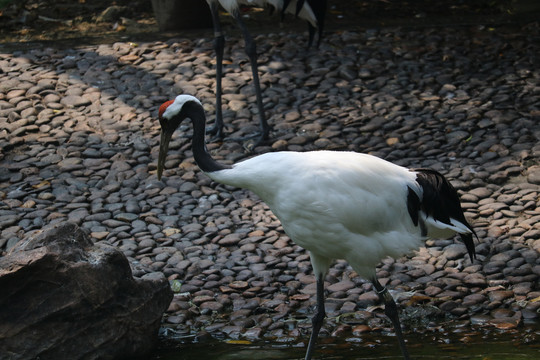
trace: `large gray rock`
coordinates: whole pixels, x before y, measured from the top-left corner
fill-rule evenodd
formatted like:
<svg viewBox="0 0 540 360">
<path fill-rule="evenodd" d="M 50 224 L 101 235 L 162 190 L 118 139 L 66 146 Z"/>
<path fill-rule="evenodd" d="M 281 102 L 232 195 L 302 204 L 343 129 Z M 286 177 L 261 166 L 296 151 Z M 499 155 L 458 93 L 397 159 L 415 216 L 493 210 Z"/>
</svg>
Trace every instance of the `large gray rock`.
<svg viewBox="0 0 540 360">
<path fill-rule="evenodd" d="M 155 345 L 162 315 L 173 297 L 167 279 L 133 279 L 128 261 L 121 252 L 110 246 L 92 243 L 88 236 L 74 224 L 67 223 L 31 236 L 17 244 L 9 254 L 0 259 L 0 359 L 103 359 L 126 358 L 146 355 Z"/>
</svg>

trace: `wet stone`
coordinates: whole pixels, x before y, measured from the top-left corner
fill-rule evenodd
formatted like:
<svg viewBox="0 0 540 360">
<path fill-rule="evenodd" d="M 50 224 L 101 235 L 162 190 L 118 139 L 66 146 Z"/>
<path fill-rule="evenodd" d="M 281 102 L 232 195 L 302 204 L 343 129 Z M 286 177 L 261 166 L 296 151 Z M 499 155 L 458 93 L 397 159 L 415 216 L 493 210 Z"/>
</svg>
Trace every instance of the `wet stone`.
<svg viewBox="0 0 540 360">
<path fill-rule="evenodd" d="M 495 291 L 489 292 L 488 296 L 490 301 L 503 301 L 515 295 L 514 294 L 512 291 L 497 290 Z"/>
<path fill-rule="evenodd" d="M 130 213 L 120 213 L 116 215 L 113 217 L 117 220 L 127 222 L 131 222 L 137 219 L 138 217 L 138 215 Z"/>
<path fill-rule="evenodd" d="M 464 258 L 467 254 L 467 250 L 465 246 L 461 244 L 454 244 L 449 246 L 444 249 L 444 254 L 446 255 L 447 259 L 452 260 Z"/>
</svg>

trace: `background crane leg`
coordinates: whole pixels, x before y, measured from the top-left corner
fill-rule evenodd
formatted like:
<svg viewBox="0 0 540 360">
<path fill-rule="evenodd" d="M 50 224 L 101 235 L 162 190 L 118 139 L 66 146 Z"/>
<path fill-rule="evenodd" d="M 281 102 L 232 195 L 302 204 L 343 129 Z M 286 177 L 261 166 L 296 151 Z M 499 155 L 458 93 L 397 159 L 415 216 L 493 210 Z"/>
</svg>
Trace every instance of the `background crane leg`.
<svg viewBox="0 0 540 360">
<path fill-rule="evenodd" d="M 241 18 L 240 14 L 233 14 L 233 15 L 244 37 L 245 43 L 245 51 L 250 61 L 253 79 L 253 84 L 255 89 L 256 95 L 257 106 L 259 114 L 260 126 L 261 133 L 259 138 L 254 146 L 256 146 L 268 139 L 270 129 L 265 116 L 259 79 L 257 61 L 256 44 L 253 38 L 249 32 L 245 24 Z"/>
<path fill-rule="evenodd" d="M 223 130 L 224 126 L 222 112 L 222 68 L 225 40 L 224 35 L 222 32 L 219 18 L 218 3 L 216 2 L 210 6 L 214 30 L 214 48 L 216 55 L 216 112 L 214 125 L 207 130 L 207 133 L 211 134 L 220 139 L 224 136 Z"/>
</svg>

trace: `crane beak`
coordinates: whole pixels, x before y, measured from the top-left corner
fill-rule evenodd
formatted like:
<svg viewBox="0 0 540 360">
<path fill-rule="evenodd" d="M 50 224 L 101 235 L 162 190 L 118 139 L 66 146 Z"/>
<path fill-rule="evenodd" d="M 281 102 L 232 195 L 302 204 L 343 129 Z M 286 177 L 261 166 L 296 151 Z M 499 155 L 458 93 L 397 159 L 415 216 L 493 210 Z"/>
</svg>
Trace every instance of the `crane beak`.
<svg viewBox="0 0 540 360">
<path fill-rule="evenodd" d="M 174 132 L 162 127 L 161 133 L 160 144 L 158 159 L 157 170 L 157 174 L 158 180 L 161 180 L 162 174 L 164 169 L 164 165 L 168 151 L 169 143 Z"/>
</svg>

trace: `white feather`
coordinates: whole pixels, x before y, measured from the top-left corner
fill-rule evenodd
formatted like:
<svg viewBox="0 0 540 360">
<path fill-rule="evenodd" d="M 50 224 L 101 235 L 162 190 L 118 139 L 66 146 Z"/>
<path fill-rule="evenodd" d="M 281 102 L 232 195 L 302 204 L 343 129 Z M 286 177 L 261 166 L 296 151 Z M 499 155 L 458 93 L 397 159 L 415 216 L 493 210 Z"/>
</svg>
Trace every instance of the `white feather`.
<svg viewBox="0 0 540 360">
<path fill-rule="evenodd" d="M 348 152 L 317 151 L 304 153 L 290 152 L 267 153 L 236 164 L 230 169 L 209 173 L 210 177 L 218 182 L 249 189 L 259 196 L 282 222 L 285 232 L 301 246 L 310 251 L 315 270 L 319 273 L 325 273 L 332 259 L 345 258 L 362 277 L 369 279 L 373 278 L 376 265 L 386 256 L 397 257 L 421 246 L 420 229 L 413 224 L 406 206 L 408 186 L 418 190 L 414 173 L 407 169 L 370 155 Z"/>
<path fill-rule="evenodd" d="M 185 103 L 189 101 L 193 101 L 201 105 L 202 105 L 200 101 L 195 97 L 190 95 L 186 95 L 182 94 L 177 96 L 172 104 L 169 105 L 164 112 L 163 111 L 162 117 L 168 120 L 169 120 L 180 112 Z"/>
</svg>

